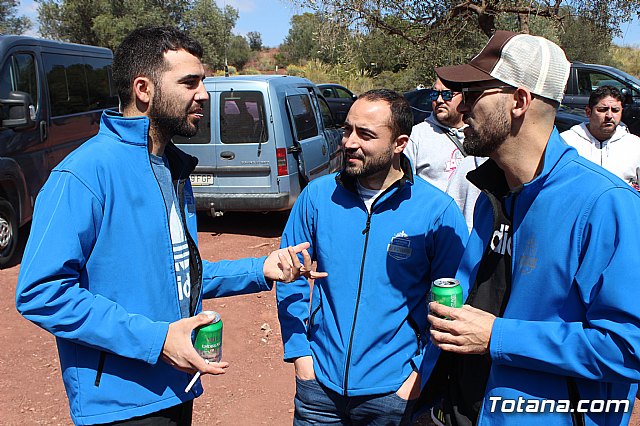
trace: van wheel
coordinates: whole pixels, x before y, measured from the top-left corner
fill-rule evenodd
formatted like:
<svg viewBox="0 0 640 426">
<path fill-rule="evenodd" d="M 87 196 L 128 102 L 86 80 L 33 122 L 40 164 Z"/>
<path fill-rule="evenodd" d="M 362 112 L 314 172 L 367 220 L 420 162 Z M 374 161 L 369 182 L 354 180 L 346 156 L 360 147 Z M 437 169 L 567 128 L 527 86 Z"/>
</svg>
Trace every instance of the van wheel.
<svg viewBox="0 0 640 426">
<path fill-rule="evenodd" d="M 0 199 L 0 268 L 3 268 L 12 258 L 16 248 L 18 239 L 18 225 L 17 216 L 14 209 L 10 203 L 5 200 Z"/>
</svg>

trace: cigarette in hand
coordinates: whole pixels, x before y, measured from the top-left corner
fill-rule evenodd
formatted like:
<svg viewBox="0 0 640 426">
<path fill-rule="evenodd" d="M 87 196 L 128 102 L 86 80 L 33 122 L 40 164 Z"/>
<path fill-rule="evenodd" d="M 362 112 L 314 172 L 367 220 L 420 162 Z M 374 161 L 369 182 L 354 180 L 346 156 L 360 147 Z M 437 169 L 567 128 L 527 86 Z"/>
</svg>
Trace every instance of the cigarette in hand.
<svg viewBox="0 0 640 426">
<path fill-rule="evenodd" d="M 186 393 L 188 393 L 191 389 L 192 387 L 198 379 L 200 377 L 201 373 L 199 370 L 193 377 L 192 379 L 186 387 L 184 391 Z"/>
</svg>

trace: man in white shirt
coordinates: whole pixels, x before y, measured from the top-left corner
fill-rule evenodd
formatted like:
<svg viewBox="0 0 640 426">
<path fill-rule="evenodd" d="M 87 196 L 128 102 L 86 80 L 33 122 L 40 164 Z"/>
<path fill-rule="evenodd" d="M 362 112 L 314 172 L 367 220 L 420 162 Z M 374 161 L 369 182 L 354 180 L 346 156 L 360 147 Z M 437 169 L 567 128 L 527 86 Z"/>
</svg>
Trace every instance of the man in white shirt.
<svg viewBox="0 0 640 426">
<path fill-rule="evenodd" d="M 612 172 L 637 189 L 639 189 L 638 182 L 640 171 L 640 138 L 630 133 L 625 125 L 621 121 L 623 107 L 622 103 L 623 97 L 619 90 L 612 86 L 602 86 L 591 93 L 588 105 L 585 110 L 590 122 L 576 125 L 561 134 L 562 138 L 570 145 L 577 149 L 580 155 Z"/>
<path fill-rule="evenodd" d="M 448 89 L 438 78 L 431 89 L 431 96 L 433 112 L 425 121 L 414 126 L 410 135 L 410 139 L 404 152 L 410 159 L 415 173 L 444 192 L 449 180 L 465 155 L 461 148 L 464 140 L 462 114 L 456 111 L 461 99 L 460 93 Z"/>
</svg>

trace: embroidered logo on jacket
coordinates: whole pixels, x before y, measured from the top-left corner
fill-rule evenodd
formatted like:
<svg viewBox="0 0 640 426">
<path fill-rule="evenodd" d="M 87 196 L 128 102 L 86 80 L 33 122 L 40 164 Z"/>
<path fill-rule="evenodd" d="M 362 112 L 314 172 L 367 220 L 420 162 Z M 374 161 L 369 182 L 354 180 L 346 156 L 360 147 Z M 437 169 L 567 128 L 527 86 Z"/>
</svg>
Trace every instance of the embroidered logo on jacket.
<svg viewBox="0 0 640 426">
<path fill-rule="evenodd" d="M 389 256 L 397 260 L 405 260 L 411 256 L 412 250 L 410 247 L 410 240 L 407 234 L 403 231 L 398 233 L 393 237 L 388 245 L 387 249 Z"/>
</svg>

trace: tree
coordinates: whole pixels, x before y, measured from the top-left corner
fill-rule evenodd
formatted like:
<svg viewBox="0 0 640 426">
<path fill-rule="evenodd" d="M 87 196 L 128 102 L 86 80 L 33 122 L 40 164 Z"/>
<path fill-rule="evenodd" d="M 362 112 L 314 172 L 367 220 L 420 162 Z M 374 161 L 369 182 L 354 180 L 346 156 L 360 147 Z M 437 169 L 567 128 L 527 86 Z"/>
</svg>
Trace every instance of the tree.
<svg viewBox="0 0 640 426">
<path fill-rule="evenodd" d="M 345 17 L 352 22 L 361 22 L 370 27 L 378 28 L 405 38 L 413 44 L 426 46 L 435 37 L 445 33 L 466 31 L 472 27 L 478 27 L 488 38 L 498 27 L 498 20 L 504 16 L 510 16 L 517 26 L 515 30 L 526 33 L 530 32 L 530 21 L 532 17 L 540 17 L 553 21 L 558 27 L 570 16 L 583 17 L 615 34 L 620 31 L 620 25 L 631 20 L 633 15 L 640 16 L 640 0 L 385 0 L 290 0 L 327 16 L 331 15 Z M 390 16 L 398 18 L 392 21 L 384 19 Z"/>
<path fill-rule="evenodd" d="M 214 69 L 222 69 L 229 54 L 230 43 L 232 39 L 231 31 L 235 24 L 238 18 L 238 10 L 228 6 L 223 10 L 218 7 L 215 2 L 208 0 L 196 0 L 191 8 L 185 14 L 184 27 L 189 33 L 203 45 L 204 51 L 204 62 Z"/>
<path fill-rule="evenodd" d="M 163 2 L 150 0 L 37 0 L 41 35 L 48 38 L 78 43 L 102 46 L 114 49 L 130 31 L 141 26 L 154 25 L 170 25 L 179 26 L 189 3 L 187 0 L 170 0 Z"/>
<path fill-rule="evenodd" d="M 252 31 L 246 34 L 249 41 L 249 45 L 251 50 L 254 51 L 261 51 L 263 46 L 261 35 L 260 33 L 255 31 Z"/>
<path fill-rule="evenodd" d="M 16 17 L 16 11 L 18 6 L 18 2 L 14 0 L 0 0 L 0 33 L 21 34 L 28 30 L 32 25 L 31 21 L 25 16 Z"/>
</svg>

